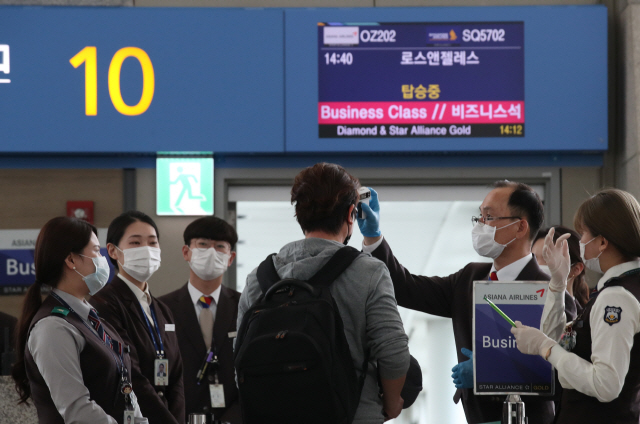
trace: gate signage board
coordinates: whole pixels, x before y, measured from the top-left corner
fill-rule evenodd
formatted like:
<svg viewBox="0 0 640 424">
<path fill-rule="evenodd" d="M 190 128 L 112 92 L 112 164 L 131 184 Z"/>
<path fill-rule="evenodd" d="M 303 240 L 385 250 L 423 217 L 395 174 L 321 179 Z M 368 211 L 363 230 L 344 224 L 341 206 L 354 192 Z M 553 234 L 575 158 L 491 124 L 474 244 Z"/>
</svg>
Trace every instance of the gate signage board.
<svg viewBox="0 0 640 424">
<path fill-rule="evenodd" d="M 0 230 L 0 295 L 23 294 L 35 280 L 35 275 L 34 252 L 36 242 L 40 229 L 13 229 L 11 230 Z M 102 255 L 108 258 L 106 243 L 107 228 L 100 228 L 98 231 L 98 238 L 100 242 L 101 249 L 100 250 Z M 114 268 L 110 260 L 108 260 L 111 276 L 114 276 Z"/>
<path fill-rule="evenodd" d="M 548 289 L 548 282 L 531 281 L 519 282 L 474 281 L 473 337 L 474 367 L 474 393 L 481 394 L 554 395 L 554 372 L 551 364 L 538 355 L 523 355 L 517 348 L 515 337 L 511 333 L 512 326 L 486 301 L 485 297 L 490 300 L 511 319 L 532 327 L 539 328 Z"/>
</svg>

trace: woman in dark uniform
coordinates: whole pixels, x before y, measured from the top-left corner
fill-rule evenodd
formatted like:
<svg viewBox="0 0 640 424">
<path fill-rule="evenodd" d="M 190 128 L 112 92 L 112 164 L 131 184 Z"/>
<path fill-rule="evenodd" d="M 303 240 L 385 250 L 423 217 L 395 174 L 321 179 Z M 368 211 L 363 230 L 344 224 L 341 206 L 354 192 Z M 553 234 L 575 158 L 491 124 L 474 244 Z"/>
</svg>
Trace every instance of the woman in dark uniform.
<svg viewBox="0 0 640 424">
<path fill-rule="evenodd" d="M 150 294 L 148 281 L 160 265 L 159 233 L 153 220 L 143 212 L 131 211 L 122 214 L 111 222 L 107 234 L 107 249 L 112 262 L 119 269 L 116 277 L 97 295 L 89 301 L 98 311 L 118 332 L 131 347 L 132 379 L 143 415 L 152 423 L 171 424 L 182 424 L 185 420 L 185 402 L 183 388 L 183 367 L 173 317 L 168 307 Z M 159 377 L 157 371 L 162 364 L 167 377 Z"/>
<path fill-rule="evenodd" d="M 563 390 L 561 405 L 556 417 L 556 423 L 639 423 L 640 417 L 640 206 L 633 196 L 621 190 L 609 189 L 601 191 L 584 202 L 575 214 L 574 225 L 581 237 L 580 246 L 582 260 L 588 269 L 603 275 L 597 283 L 596 291 L 575 321 L 565 325 L 562 310 L 562 296 L 558 296 L 558 289 L 564 291 L 570 267 L 570 261 L 565 236 L 559 237 L 557 243 L 553 243 L 553 230 L 546 238 L 543 254 L 552 274 L 550 288 L 542 318 L 542 331 L 519 324 L 512 331 L 516 337 L 518 349 L 524 353 L 541 355 L 556 367 Z"/>
<path fill-rule="evenodd" d="M 101 254 L 96 228 L 84 221 L 60 216 L 51 220 L 43 227 L 37 239 L 35 249 L 35 269 L 36 281 L 29 289 L 25 298 L 17 333 L 17 361 L 13 369 L 13 376 L 22 404 L 32 397 L 41 423 L 62 423 L 123 424 L 128 417 L 137 417 L 136 423 L 148 422 L 142 418 L 129 377 L 130 363 L 129 356 L 120 336 L 109 324 L 101 320 L 84 298 L 99 291 L 108 281 L 109 265 Z M 43 285 L 53 290 L 43 302 L 41 296 Z"/>
</svg>

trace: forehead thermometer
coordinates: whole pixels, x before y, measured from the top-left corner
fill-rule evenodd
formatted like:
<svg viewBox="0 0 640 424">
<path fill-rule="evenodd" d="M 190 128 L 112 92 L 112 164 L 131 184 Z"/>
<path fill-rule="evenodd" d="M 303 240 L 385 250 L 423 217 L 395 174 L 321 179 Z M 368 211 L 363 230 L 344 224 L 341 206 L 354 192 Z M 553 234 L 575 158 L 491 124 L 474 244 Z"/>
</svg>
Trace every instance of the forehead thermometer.
<svg viewBox="0 0 640 424">
<path fill-rule="evenodd" d="M 515 323 L 496 305 L 490 300 L 485 296 L 484 299 L 498 314 L 508 322 L 511 326 L 516 327 Z"/>
</svg>

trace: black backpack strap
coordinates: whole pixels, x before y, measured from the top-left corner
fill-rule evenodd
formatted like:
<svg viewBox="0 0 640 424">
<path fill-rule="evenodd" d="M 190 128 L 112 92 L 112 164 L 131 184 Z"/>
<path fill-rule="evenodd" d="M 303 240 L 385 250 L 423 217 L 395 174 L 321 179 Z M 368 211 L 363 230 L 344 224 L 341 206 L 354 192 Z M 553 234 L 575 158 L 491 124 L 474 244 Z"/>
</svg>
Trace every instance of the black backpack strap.
<svg viewBox="0 0 640 424">
<path fill-rule="evenodd" d="M 338 250 L 321 269 L 307 281 L 313 286 L 328 286 L 343 273 L 360 254 L 361 252 L 354 248 L 349 246 L 345 246 Z"/>
<path fill-rule="evenodd" d="M 263 294 L 266 294 L 269 288 L 279 281 L 282 280 L 281 279 L 276 270 L 275 266 L 273 262 L 273 257 L 277 254 L 273 253 L 273 254 L 268 255 L 266 259 L 259 264 L 257 271 L 257 278 L 261 289 Z"/>
</svg>

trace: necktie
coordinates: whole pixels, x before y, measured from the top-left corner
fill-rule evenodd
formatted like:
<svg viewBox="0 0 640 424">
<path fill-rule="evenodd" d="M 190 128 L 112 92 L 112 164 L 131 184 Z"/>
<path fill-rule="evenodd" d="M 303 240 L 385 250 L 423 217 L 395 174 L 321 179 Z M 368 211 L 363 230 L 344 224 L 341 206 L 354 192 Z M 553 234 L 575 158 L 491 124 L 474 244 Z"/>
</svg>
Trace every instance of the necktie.
<svg viewBox="0 0 640 424">
<path fill-rule="evenodd" d="M 498 281 L 498 277 L 496 271 L 493 271 L 491 272 L 489 277 L 491 281 Z"/>
<path fill-rule="evenodd" d="M 88 318 L 92 326 L 103 340 L 105 344 L 111 348 L 113 348 L 111 339 L 109 335 L 105 332 L 98 315 L 95 309 L 91 308 Z"/>
<path fill-rule="evenodd" d="M 211 349 L 212 338 L 213 332 L 214 318 L 210 306 L 214 301 L 212 296 L 204 296 L 204 295 L 199 298 L 198 303 L 203 307 L 200 313 L 199 322 L 201 330 L 207 349 Z"/>
</svg>

